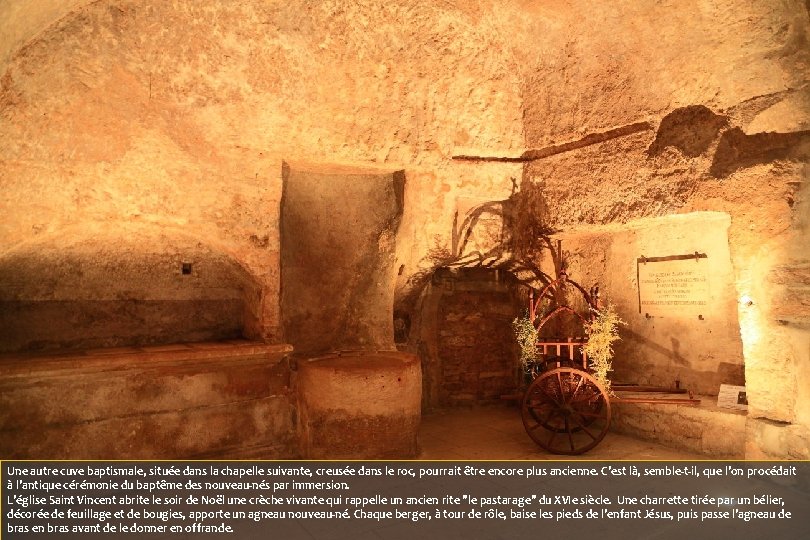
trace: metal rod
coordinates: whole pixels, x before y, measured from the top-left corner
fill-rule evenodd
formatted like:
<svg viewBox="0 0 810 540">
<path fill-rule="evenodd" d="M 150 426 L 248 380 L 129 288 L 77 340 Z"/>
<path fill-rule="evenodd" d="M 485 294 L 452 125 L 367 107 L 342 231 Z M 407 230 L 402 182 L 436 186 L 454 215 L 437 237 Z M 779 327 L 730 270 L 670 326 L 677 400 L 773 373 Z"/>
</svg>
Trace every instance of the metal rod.
<svg viewBox="0 0 810 540">
<path fill-rule="evenodd" d="M 611 402 L 620 403 L 638 403 L 661 404 L 697 405 L 701 403 L 701 399 L 675 398 L 624 398 L 617 397 L 611 398 Z"/>
<path fill-rule="evenodd" d="M 652 386 L 622 385 L 614 384 L 610 386 L 615 391 L 628 391 L 632 392 L 659 393 L 683 394 L 688 393 L 688 389 L 678 388 L 672 388 Z"/>
</svg>

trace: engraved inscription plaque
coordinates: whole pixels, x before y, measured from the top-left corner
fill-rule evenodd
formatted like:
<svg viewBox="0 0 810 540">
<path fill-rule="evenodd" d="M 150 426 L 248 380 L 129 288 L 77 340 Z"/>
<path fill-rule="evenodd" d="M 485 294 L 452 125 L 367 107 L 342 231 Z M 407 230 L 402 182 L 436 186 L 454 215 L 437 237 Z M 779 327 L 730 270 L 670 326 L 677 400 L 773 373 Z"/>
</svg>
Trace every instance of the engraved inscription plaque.
<svg viewBox="0 0 810 540">
<path fill-rule="evenodd" d="M 706 313 L 709 300 L 708 264 L 705 254 L 697 254 L 690 255 L 680 255 L 664 257 L 638 258 L 639 312 L 653 316 L 673 316 L 696 317 Z"/>
</svg>

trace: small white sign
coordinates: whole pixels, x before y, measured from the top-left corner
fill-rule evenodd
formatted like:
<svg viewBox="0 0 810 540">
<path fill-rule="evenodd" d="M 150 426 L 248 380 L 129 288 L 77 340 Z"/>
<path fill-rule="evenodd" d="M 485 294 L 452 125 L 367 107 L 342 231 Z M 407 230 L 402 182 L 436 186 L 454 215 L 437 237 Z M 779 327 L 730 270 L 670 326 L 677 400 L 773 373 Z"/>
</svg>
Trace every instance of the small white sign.
<svg viewBox="0 0 810 540">
<path fill-rule="evenodd" d="M 742 410 L 747 410 L 748 403 L 747 399 L 746 388 L 745 386 L 740 386 L 721 384 L 717 403 L 718 407 Z"/>
</svg>

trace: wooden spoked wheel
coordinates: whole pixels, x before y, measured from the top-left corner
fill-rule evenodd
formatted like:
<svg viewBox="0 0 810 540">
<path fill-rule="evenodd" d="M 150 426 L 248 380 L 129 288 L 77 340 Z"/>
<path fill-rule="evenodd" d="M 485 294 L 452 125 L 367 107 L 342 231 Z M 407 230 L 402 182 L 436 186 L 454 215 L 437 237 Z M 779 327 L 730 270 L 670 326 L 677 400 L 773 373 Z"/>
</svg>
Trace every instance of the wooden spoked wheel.
<svg viewBox="0 0 810 540">
<path fill-rule="evenodd" d="M 577 368 L 561 367 L 544 373 L 535 379 L 528 388 L 524 397 L 522 407 L 522 420 L 527 433 L 537 444 L 551 453 L 570 455 L 581 454 L 596 446 L 604 437 L 609 427 L 611 419 L 611 409 L 608 396 L 604 388 L 596 379 L 586 372 Z"/>
<path fill-rule="evenodd" d="M 536 378 L 548 371 L 561 367 L 574 367 L 574 362 L 570 359 L 558 356 L 553 356 L 542 359 L 537 365 L 538 366 L 534 373 Z M 537 423 L 542 423 L 546 429 L 552 430 L 556 429 L 553 425 L 544 421 L 538 410 L 529 407 L 529 412 Z"/>
</svg>

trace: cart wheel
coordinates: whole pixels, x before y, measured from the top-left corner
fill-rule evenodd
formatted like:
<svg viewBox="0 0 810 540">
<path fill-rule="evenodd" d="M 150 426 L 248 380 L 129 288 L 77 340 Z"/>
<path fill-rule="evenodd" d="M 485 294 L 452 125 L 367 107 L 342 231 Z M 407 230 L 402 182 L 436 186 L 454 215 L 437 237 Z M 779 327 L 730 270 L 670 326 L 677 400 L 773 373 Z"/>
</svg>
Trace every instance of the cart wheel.
<svg viewBox="0 0 810 540">
<path fill-rule="evenodd" d="M 551 453 L 572 455 L 581 454 L 595 447 L 604 437 L 609 427 L 611 419 L 611 409 L 608 396 L 601 384 L 583 370 L 567 367 L 562 367 L 547 372 L 536 378 L 526 391 L 522 406 L 522 420 L 528 435 L 539 445 Z"/>
<path fill-rule="evenodd" d="M 573 362 L 567 358 L 559 356 L 552 356 L 541 359 L 541 361 L 536 364 L 535 378 L 550 370 L 562 367 L 574 367 Z M 539 411 L 529 407 L 529 412 L 537 423 L 543 424 L 543 427 L 549 430 L 556 430 L 559 432 L 565 431 L 565 428 L 557 428 L 552 424 L 545 421 Z"/>
</svg>

